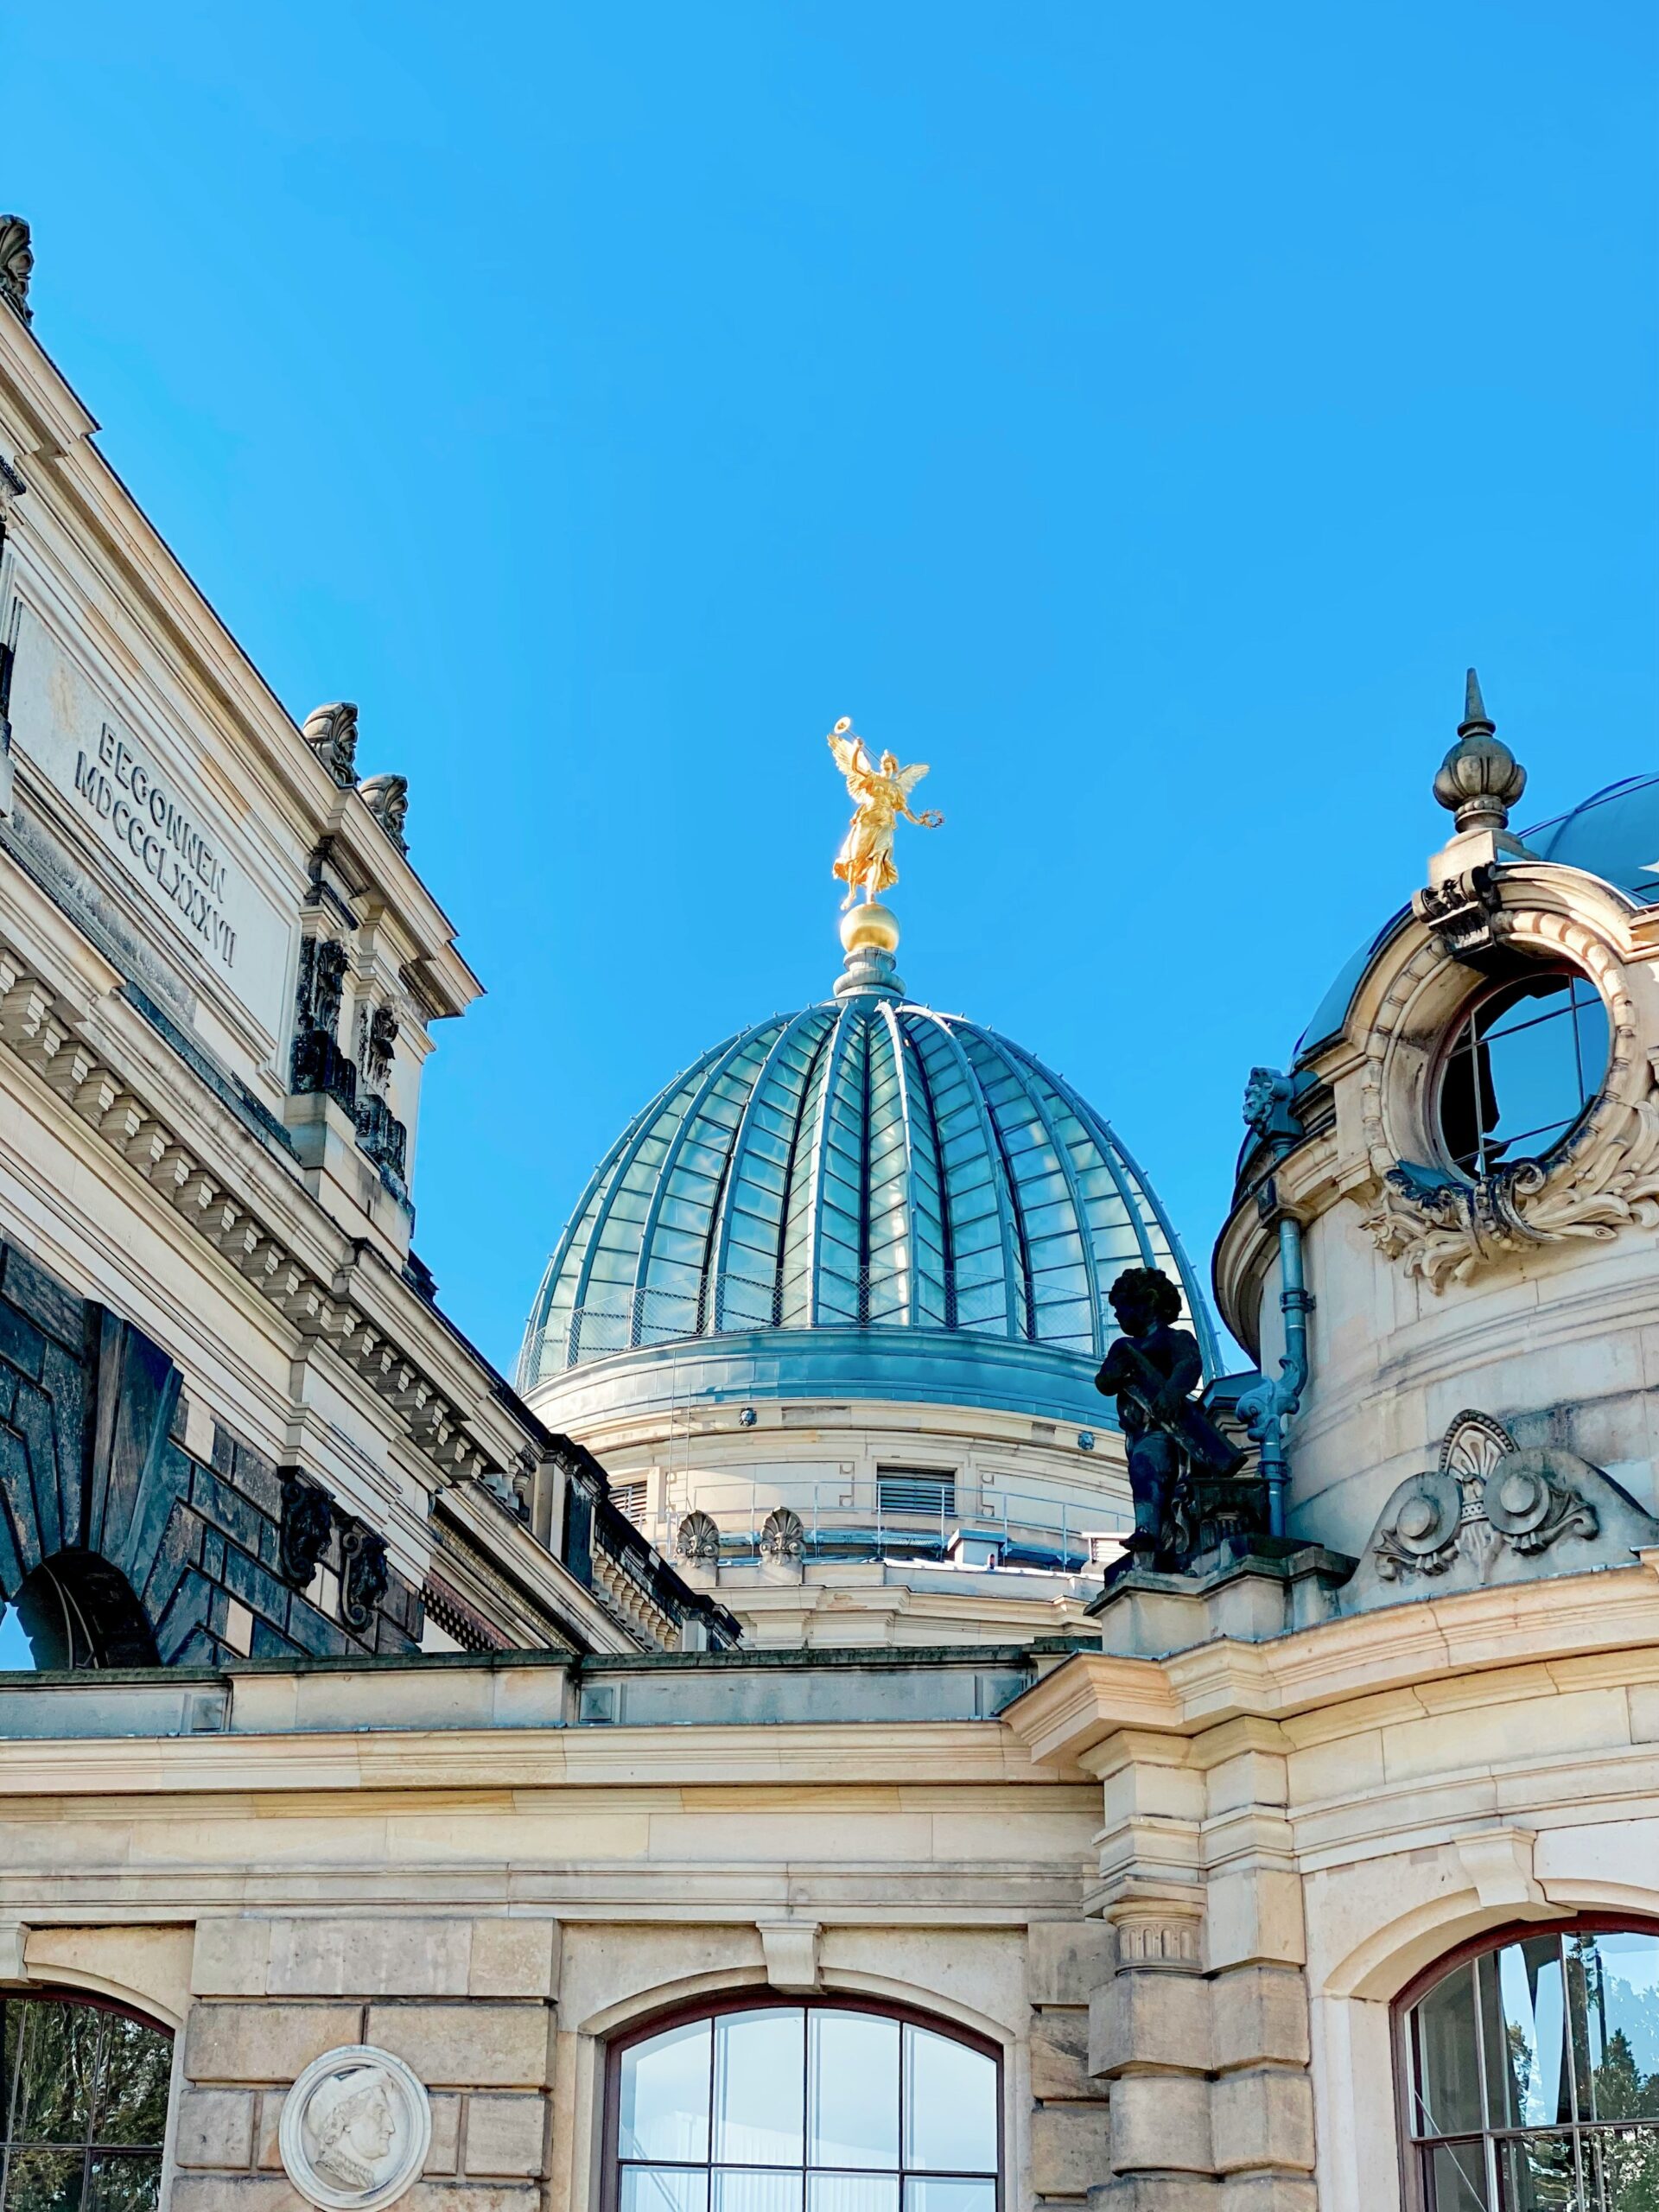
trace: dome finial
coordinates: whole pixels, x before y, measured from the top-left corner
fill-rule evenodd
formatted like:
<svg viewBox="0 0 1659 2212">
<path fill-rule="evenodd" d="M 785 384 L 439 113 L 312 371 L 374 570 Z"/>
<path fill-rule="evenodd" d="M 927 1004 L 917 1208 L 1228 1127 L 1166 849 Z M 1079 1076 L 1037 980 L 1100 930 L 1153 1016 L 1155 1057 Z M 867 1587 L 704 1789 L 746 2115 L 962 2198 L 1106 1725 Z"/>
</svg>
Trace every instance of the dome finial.
<svg viewBox="0 0 1659 2212">
<path fill-rule="evenodd" d="M 1459 725 L 1458 741 L 1447 753 L 1434 779 L 1433 794 L 1440 804 L 1454 813 L 1459 835 L 1475 831 L 1506 832 L 1510 807 L 1516 804 L 1525 790 L 1528 776 L 1508 747 L 1496 737 L 1495 726 L 1486 711 L 1475 669 L 1467 671 L 1464 721 Z M 1504 846 L 1514 849 L 1514 839 L 1503 838 Z"/>
<path fill-rule="evenodd" d="M 900 935 L 897 918 L 883 905 L 872 899 L 843 912 L 839 933 L 846 955 L 843 974 L 835 982 L 835 994 L 839 999 L 874 994 L 902 1001 L 906 988 L 895 970 L 894 956 Z"/>
<path fill-rule="evenodd" d="M 1459 728 L 1459 736 L 1462 737 L 1479 731 L 1491 735 L 1495 730 L 1495 725 L 1487 715 L 1476 670 L 1471 666 L 1466 672 L 1464 719 Z"/>
</svg>

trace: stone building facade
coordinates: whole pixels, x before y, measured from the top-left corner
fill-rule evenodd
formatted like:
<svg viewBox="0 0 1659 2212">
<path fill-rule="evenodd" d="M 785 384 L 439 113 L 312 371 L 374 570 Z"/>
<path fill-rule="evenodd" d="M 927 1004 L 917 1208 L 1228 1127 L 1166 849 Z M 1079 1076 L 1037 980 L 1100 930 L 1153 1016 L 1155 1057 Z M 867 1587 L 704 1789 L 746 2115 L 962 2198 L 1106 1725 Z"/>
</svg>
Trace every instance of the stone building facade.
<svg viewBox="0 0 1659 2212">
<path fill-rule="evenodd" d="M 478 988 L 410 861 L 410 792 L 400 776 L 359 777 L 355 709 L 279 707 L 116 480 L 29 322 L 28 228 L 3 218 L 0 219 L 0 1581 L 36 1663 L 0 1678 L 0 2206 L 194 2212 L 1650 2212 L 1659 2196 L 1659 1562 L 1651 1406 L 1659 1214 L 1658 779 L 1623 785 L 1535 831 L 1510 827 L 1525 779 L 1474 688 L 1434 792 L 1456 821 L 1421 882 L 1337 978 L 1286 1070 L 1257 1069 L 1214 1295 L 1257 1371 L 1218 1376 L 1203 1292 L 1135 1161 L 1096 1110 L 1023 1049 L 904 995 L 891 918 L 853 917 L 831 999 L 733 1036 L 670 1084 L 600 1165 L 534 1301 L 516 1389 L 447 1320 L 411 1243 L 421 1065 Z M 1246 1461 L 1175 1539 L 1127 1548 L 1128 1452 L 1092 1371 L 1114 1339 L 1112 1274 L 1149 1262 L 1179 1292 L 1213 1421 Z"/>
</svg>

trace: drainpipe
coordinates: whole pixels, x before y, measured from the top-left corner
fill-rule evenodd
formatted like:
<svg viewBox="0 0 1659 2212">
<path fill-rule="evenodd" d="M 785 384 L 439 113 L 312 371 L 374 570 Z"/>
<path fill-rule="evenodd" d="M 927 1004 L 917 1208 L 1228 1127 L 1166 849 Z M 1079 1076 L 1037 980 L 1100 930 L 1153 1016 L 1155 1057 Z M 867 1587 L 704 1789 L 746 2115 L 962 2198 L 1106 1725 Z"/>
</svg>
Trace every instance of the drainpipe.
<svg viewBox="0 0 1659 2212">
<path fill-rule="evenodd" d="M 1299 1408 L 1309 1375 L 1307 1315 L 1315 1302 L 1306 1288 L 1301 1224 L 1294 1216 L 1279 1208 L 1274 1175 L 1270 1174 L 1257 1193 L 1257 1205 L 1264 1221 L 1277 1217 L 1281 1309 L 1285 1346 L 1278 1376 L 1241 1395 L 1236 1409 L 1260 1448 L 1262 1476 L 1267 1484 L 1269 1535 L 1280 1539 L 1287 1535 L 1287 1502 L 1289 1472 L 1286 1439 L 1288 1424 Z M 1273 1070 L 1255 1070 L 1246 1098 L 1246 1120 L 1270 1144 L 1275 1170 L 1304 1135 L 1291 1109 L 1291 1085 L 1288 1077 Z"/>
</svg>

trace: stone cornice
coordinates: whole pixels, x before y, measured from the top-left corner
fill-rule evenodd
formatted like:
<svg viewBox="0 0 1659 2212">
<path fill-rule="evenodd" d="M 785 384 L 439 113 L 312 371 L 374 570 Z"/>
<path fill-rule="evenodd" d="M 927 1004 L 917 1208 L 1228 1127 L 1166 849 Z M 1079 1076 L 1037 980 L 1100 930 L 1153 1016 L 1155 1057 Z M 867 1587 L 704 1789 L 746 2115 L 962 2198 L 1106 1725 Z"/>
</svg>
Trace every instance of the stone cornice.
<svg viewBox="0 0 1659 2212">
<path fill-rule="evenodd" d="M 1659 1552 L 1651 1552 L 1630 1567 L 1401 1605 L 1326 1623 L 1260 1644 L 1219 1638 L 1156 1660 L 1077 1653 L 1021 1694 L 1001 1717 L 1038 1758 L 1075 1771 L 1122 1731 L 1157 1729 L 1190 1738 L 1247 1716 L 1287 1722 L 1287 1738 L 1299 1744 L 1349 1732 L 1392 1700 L 1402 1714 L 1482 1700 L 1492 1693 L 1491 1674 L 1536 1668 L 1543 1688 L 1555 1688 L 1560 1670 L 1570 1667 L 1575 1677 L 1626 1681 L 1649 1665 L 1659 1674 Z"/>
<path fill-rule="evenodd" d="M 378 1808 L 421 1791 L 500 1793 L 505 1812 L 530 1811 L 519 1794 L 574 1789 L 838 1788 L 874 1784 L 894 1789 L 968 1791 L 988 1784 L 1051 1785 L 1061 1778 L 992 1722 L 849 1722 L 845 1723 L 441 1729 L 353 1728 L 336 1734 L 309 1732 L 0 1741 L 0 1791 L 7 1797 L 249 1797 L 271 1793 L 374 1799 Z M 960 1801 L 939 1810 L 965 1810 Z"/>
</svg>

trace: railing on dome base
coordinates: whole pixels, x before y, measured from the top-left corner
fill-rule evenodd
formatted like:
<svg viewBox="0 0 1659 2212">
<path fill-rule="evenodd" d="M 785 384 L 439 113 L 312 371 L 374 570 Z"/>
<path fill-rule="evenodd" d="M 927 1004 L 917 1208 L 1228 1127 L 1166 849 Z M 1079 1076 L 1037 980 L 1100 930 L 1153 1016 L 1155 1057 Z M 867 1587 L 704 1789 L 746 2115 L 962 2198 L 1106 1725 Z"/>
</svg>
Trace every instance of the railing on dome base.
<svg viewBox="0 0 1659 2212">
<path fill-rule="evenodd" d="M 693 1495 L 668 1500 L 664 1549 L 674 1553 L 679 1524 L 692 1510 L 709 1515 L 721 1528 L 722 1559 L 759 1557 L 766 1520 L 778 1507 L 787 1508 L 801 1517 L 804 1557 L 819 1560 L 880 1558 L 947 1561 L 959 1539 L 963 1553 L 994 1547 L 996 1564 L 1075 1575 L 1103 1565 L 1127 1535 L 1129 1523 L 1096 1505 L 1086 1508 L 995 1484 L 969 1487 L 958 1478 L 949 1497 L 942 1491 L 938 1508 L 895 1507 L 881 1495 L 893 1478 L 849 1476 L 829 1481 L 783 1477 L 760 1483 L 699 1473 Z M 989 1558 L 963 1563 L 992 1566 Z M 689 1487 L 670 1478 L 671 1488 Z"/>
</svg>

